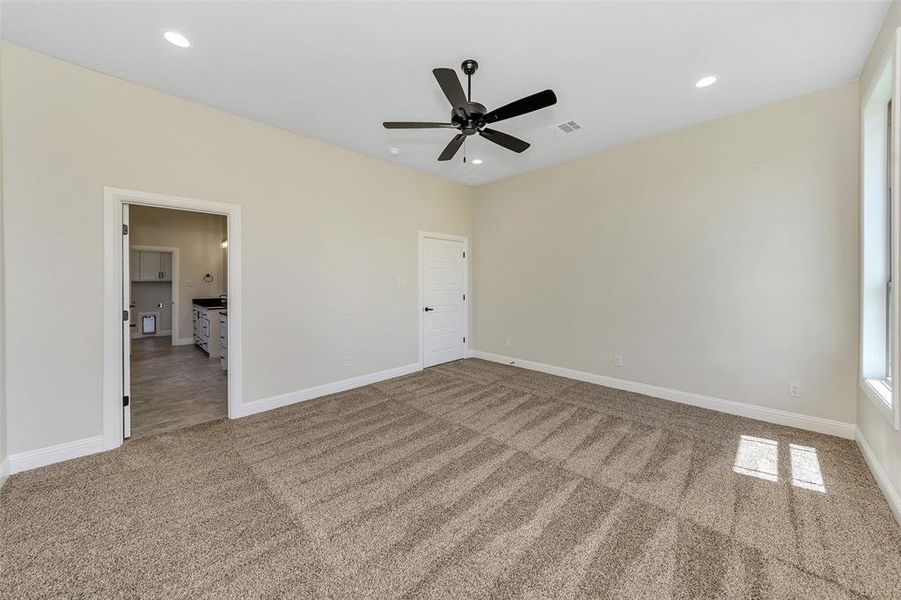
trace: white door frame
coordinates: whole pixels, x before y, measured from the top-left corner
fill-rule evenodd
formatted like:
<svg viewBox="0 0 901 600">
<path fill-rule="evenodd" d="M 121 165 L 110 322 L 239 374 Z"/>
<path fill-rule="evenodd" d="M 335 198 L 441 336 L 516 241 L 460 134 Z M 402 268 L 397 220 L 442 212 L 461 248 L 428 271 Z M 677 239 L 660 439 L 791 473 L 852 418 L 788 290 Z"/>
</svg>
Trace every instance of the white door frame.
<svg viewBox="0 0 901 600">
<path fill-rule="evenodd" d="M 173 346 L 178 345 L 180 340 L 179 333 L 178 315 L 180 291 L 179 248 L 175 247 L 144 245 L 130 245 L 130 250 L 162 252 L 169 252 L 172 256 L 171 291 L 171 311 L 172 315 L 171 334 L 171 342 Z"/>
<path fill-rule="evenodd" d="M 121 305 L 123 252 L 122 247 L 122 209 L 124 204 L 131 204 L 217 214 L 227 216 L 229 344 L 228 363 L 228 416 L 233 419 L 239 416 L 242 403 L 242 348 L 243 344 L 242 299 L 241 209 L 239 205 L 122 189 L 105 186 L 103 208 L 104 264 L 103 327 L 103 362 L 102 417 L 104 447 L 107 451 L 123 444 L 122 405 L 122 309 Z"/>
<path fill-rule="evenodd" d="M 424 242 L 425 238 L 432 239 L 458 241 L 462 242 L 464 254 L 463 265 L 463 292 L 466 299 L 463 304 L 464 331 L 466 332 L 463 355 L 465 359 L 471 357 L 471 338 L 470 315 L 469 307 L 472 301 L 470 290 L 469 271 L 470 251 L 467 237 L 457 235 L 423 231 L 419 231 L 418 237 L 419 249 L 418 272 L 418 302 L 417 306 L 419 327 L 419 361 L 420 369 L 424 368 L 425 346 L 424 323 L 424 292 L 425 280 L 423 276 Z"/>
</svg>

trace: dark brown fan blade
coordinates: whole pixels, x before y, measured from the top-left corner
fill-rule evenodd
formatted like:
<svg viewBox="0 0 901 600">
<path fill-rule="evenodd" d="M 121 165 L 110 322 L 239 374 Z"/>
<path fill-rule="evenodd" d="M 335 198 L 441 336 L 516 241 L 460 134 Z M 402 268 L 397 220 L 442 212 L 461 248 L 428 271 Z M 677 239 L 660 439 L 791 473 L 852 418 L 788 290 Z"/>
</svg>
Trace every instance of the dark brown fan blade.
<svg viewBox="0 0 901 600">
<path fill-rule="evenodd" d="M 447 161 L 453 158 L 456 153 L 459 149 L 466 137 L 467 136 L 461 133 L 456 135 L 445 148 L 439 157 L 437 161 Z"/>
<path fill-rule="evenodd" d="M 387 129 L 415 129 L 438 128 L 455 128 L 455 125 L 449 123 L 427 122 L 383 122 L 383 126 Z"/>
<path fill-rule="evenodd" d="M 529 143 L 508 134 L 495 130 L 489 128 L 485 128 L 479 132 L 481 136 L 490 141 L 515 152 L 520 153 L 531 147 Z"/>
<path fill-rule="evenodd" d="M 457 74 L 453 69 L 443 68 L 435 68 L 433 73 L 441 88 L 453 108 L 462 108 L 466 106 L 467 100 Z"/>
<path fill-rule="evenodd" d="M 508 104 L 485 114 L 484 119 L 485 123 L 491 123 L 515 117 L 553 105 L 557 102 L 556 96 L 552 90 L 544 90 L 544 91 L 528 96 Z"/>
</svg>

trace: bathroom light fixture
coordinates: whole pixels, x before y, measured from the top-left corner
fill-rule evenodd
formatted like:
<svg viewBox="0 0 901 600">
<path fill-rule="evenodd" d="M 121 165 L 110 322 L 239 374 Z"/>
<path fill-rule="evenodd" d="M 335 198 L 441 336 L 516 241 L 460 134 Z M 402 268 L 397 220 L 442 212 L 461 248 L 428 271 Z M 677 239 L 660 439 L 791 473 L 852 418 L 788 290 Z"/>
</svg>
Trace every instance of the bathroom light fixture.
<svg viewBox="0 0 901 600">
<path fill-rule="evenodd" d="M 717 82 L 717 77 L 712 75 L 703 77 L 696 82 L 695 86 L 700 89 L 708 87 L 712 85 Z"/>
<path fill-rule="evenodd" d="M 483 160 L 478 158 L 471 160 L 471 163 L 475 165 L 479 165 L 483 163 Z"/>
<path fill-rule="evenodd" d="M 163 33 L 164 38 L 170 43 L 180 48 L 189 48 L 191 44 L 190 40 L 182 33 L 172 30 L 165 30 Z"/>
</svg>

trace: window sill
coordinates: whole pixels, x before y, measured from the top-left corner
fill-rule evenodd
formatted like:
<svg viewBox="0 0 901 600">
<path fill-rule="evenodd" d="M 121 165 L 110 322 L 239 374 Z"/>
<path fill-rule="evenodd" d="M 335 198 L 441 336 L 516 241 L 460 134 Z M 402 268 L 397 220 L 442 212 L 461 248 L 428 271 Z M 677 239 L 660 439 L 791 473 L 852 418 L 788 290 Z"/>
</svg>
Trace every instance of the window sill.
<svg viewBox="0 0 901 600">
<path fill-rule="evenodd" d="M 883 380 L 871 379 L 861 379 L 861 388 L 874 405 L 893 427 L 895 426 L 895 419 L 892 404 L 892 390 Z"/>
</svg>

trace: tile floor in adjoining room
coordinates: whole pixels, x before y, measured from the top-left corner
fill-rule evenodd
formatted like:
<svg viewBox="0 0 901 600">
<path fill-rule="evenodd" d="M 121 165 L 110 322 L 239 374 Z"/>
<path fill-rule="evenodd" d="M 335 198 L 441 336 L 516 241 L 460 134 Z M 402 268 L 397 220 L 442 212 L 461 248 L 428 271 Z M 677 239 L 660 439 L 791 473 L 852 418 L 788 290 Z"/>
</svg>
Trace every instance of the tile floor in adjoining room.
<svg viewBox="0 0 901 600">
<path fill-rule="evenodd" d="M 210 358 L 196 345 L 171 346 L 171 336 L 137 338 L 132 340 L 131 377 L 132 438 L 141 437 L 188 427 L 227 416 L 227 373 L 221 368 L 219 358 Z"/>
</svg>

